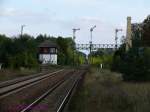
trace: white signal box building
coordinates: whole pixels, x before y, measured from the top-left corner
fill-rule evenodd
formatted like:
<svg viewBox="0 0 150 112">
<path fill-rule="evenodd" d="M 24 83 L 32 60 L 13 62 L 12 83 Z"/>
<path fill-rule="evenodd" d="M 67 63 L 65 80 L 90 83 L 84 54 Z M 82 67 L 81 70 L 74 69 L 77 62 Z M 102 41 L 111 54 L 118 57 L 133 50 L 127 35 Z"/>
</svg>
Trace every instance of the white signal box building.
<svg viewBox="0 0 150 112">
<path fill-rule="evenodd" d="M 57 65 L 57 45 L 49 41 L 46 41 L 42 43 L 39 45 L 39 57 L 38 55 L 40 63 L 43 64 L 48 64 Z"/>
</svg>

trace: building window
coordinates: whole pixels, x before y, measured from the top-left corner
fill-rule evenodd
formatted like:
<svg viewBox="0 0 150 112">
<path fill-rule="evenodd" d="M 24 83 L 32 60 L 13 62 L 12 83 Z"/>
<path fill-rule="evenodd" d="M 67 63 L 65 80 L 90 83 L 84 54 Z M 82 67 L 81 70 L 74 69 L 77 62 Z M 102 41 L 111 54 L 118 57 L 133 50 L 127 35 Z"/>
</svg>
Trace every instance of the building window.
<svg viewBox="0 0 150 112">
<path fill-rule="evenodd" d="M 44 48 L 43 51 L 43 52 L 47 54 L 48 52 L 48 48 Z"/>
<path fill-rule="evenodd" d="M 50 53 L 55 54 L 56 54 L 56 48 L 50 48 Z"/>
</svg>

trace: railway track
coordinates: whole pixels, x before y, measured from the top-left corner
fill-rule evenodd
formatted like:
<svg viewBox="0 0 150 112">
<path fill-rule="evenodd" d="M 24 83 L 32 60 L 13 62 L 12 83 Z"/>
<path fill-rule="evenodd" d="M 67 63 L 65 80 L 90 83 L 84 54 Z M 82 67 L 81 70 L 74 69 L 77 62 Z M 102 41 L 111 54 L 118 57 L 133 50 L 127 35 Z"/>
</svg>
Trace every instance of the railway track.
<svg viewBox="0 0 150 112">
<path fill-rule="evenodd" d="M 34 77 L 33 78 L 20 81 L 8 84 L 1 86 L 0 87 L 0 102 L 2 99 L 2 103 L 0 103 L 0 111 L 5 112 L 30 112 L 28 111 L 34 112 L 34 108 L 39 104 L 44 101 L 47 97 L 52 96 L 50 95 L 56 92 L 54 91 L 58 91 L 61 86 L 65 91 L 65 93 L 62 92 L 63 96 L 59 102 L 59 96 L 57 96 L 58 98 L 59 103 L 57 105 L 54 110 L 55 110 L 54 112 L 62 112 L 66 104 L 67 104 L 72 93 L 72 92 L 77 85 L 81 78 L 84 73 L 80 71 L 76 71 L 72 70 L 65 72 L 65 70 L 63 69 L 52 73 L 47 74 L 42 76 Z M 18 93 L 20 94 L 25 93 L 21 91 L 25 91 L 26 93 L 26 90 L 30 92 L 30 89 L 34 87 L 37 88 L 39 88 L 35 86 L 37 86 L 41 87 L 42 83 L 46 83 L 47 85 L 50 83 L 48 82 L 52 82 L 49 84 L 52 86 L 49 86 L 45 87 L 45 90 L 41 91 L 41 93 L 40 95 L 36 95 L 31 102 L 26 103 L 28 104 L 23 105 L 19 104 L 21 106 L 19 107 L 15 108 L 11 107 L 11 109 L 7 109 L 7 107 L 11 106 L 11 103 L 7 102 L 11 100 L 11 97 L 17 98 L 19 97 L 16 97 Z M 47 112 L 52 112 L 54 111 L 48 111 L 52 109 L 48 108 Z M 31 94 L 27 95 L 25 95 L 29 97 L 30 95 Z M 26 97 L 22 99 L 25 100 Z M 61 85 L 65 85 L 64 87 Z M 5 104 L 5 102 L 7 103 L 9 104 Z M 3 110 L 3 106 L 5 107 Z M 45 111 L 42 112 L 46 112 L 46 109 Z M 37 109 L 36 112 L 38 112 Z M 19 94 L 18 96 L 20 97 Z M 42 88 L 44 89 L 44 87 Z M 3 102 L 4 100 L 4 104 Z M 65 84 L 66 83 L 68 84 Z M 10 98 L 7 98 L 8 97 Z"/>
<path fill-rule="evenodd" d="M 55 72 L 47 74 L 42 76 L 40 75 L 36 77 L 33 77 L 29 79 L 28 78 L 23 80 L 19 80 L 16 82 L 17 81 L 9 83 L 8 83 L 1 85 L 0 90 L 0 99 L 1 99 L 8 96 L 9 95 L 21 90 L 25 88 L 40 82 L 41 81 L 49 77 L 51 77 L 56 76 L 54 75 L 61 72 L 65 69 L 61 69 L 63 70 L 59 70 Z"/>
<path fill-rule="evenodd" d="M 58 69 L 57 71 L 55 70 L 51 72 L 44 72 L 36 74 L 30 76 L 26 76 L 14 79 L 2 82 L 0 82 L 0 88 L 1 88 L 11 85 L 24 81 L 38 77 L 40 77 L 40 76 L 52 73 L 53 74 L 55 72 L 59 71 Z M 62 68 L 61 70 L 63 70 Z"/>
<path fill-rule="evenodd" d="M 73 92 L 82 78 L 83 74 L 85 74 L 85 71 L 76 71 L 72 76 L 65 80 L 60 83 L 49 90 L 36 100 L 32 104 L 21 111 L 22 112 L 42 112 L 40 111 L 45 112 L 63 112 L 66 108 L 66 104 L 68 107 L 69 100 L 70 102 L 71 97 L 74 92 Z M 43 105 L 46 105 L 50 108 L 45 108 L 44 110 L 40 110 L 40 109 L 36 107 L 41 106 Z M 43 101 L 46 100 L 48 101 Z M 36 106 L 37 105 L 39 106 Z"/>
<path fill-rule="evenodd" d="M 67 92 L 67 93 L 64 97 L 61 103 L 58 107 L 56 112 L 63 112 L 66 108 L 67 110 L 66 105 L 68 106 L 69 104 L 69 102 L 76 88 L 80 82 L 83 77 L 83 76 L 85 73 L 85 71 L 81 72 L 79 76 L 74 80 L 73 80 L 72 84 Z"/>
</svg>

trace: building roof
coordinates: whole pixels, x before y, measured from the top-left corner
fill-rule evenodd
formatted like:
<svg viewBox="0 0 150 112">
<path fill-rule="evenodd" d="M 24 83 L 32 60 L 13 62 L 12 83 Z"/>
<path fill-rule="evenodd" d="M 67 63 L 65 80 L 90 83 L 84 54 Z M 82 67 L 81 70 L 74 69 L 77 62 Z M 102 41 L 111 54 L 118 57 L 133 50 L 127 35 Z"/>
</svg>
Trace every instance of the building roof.
<svg viewBox="0 0 150 112">
<path fill-rule="evenodd" d="M 45 41 L 38 46 L 41 47 L 50 47 L 51 48 L 52 47 L 57 48 L 57 44 L 54 43 L 50 41 L 47 40 Z"/>
</svg>

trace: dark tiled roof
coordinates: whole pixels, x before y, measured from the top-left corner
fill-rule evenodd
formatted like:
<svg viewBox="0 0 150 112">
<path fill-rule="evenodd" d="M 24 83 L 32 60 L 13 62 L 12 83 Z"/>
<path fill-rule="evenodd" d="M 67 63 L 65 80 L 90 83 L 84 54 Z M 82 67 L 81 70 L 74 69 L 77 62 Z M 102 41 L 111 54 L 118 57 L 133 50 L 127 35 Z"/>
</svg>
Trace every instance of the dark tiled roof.
<svg viewBox="0 0 150 112">
<path fill-rule="evenodd" d="M 57 47 L 57 44 L 54 43 L 50 41 L 45 41 L 38 46 L 40 47 Z"/>
</svg>

